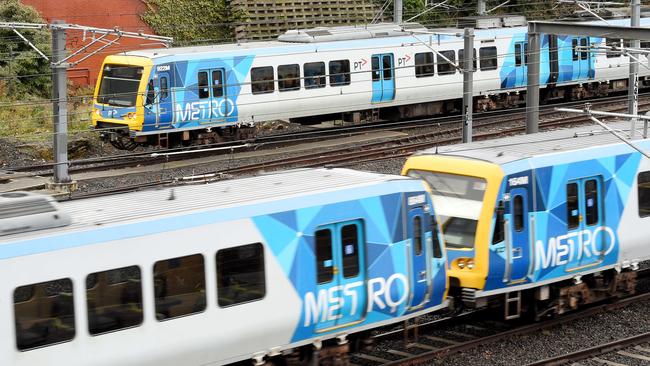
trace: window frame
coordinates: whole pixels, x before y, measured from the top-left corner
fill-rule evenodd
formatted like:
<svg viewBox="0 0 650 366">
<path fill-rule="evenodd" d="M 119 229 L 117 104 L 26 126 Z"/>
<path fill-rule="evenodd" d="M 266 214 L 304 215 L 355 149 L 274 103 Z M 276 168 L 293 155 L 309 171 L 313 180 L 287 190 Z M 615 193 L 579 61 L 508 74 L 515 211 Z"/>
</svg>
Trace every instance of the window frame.
<svg viewBox="0 0 650 366">
<path fill-rule="evenodd" d="M 200 100 L 201 99 L 209 99 L 210 97 L 210 82 L 209 78 L 210 76 L 208 71 L 206 70 L 200 70 L 197 74 L 197 94 Z M 202 84 L 201 74 L 205 74 L 205 84 Z"/>
<path fill-rule="evenodd" d="M 309 62 L 303 63 L 303 69 L 304 87 L 306 90 L 313 89 L 325 88 L 327 85 L 326 71 L 326 67 L 325 62 L 321 61 L 317 61 L 315 62 Z M 307 75 L 307 70 L 312 70 L 314 65 L 322 65 L 322 67 L 319 71 L 318 69 L 317 72 L 322 70 L 322 74 Z M 311 84 L 307 84 L 309 80 Z"/>
<path fill-rule="evenodd" d="M 206 264 L 205 257 L 199 253 L 184 255 L 179 257 L 167 258 L 155 261 L 152 267 L 152 274 L 154 285 L 154 301 L 155 317 L 157 321 L 162 322 L 199 314 L 205 312 L 207 308 Z M 182 268 L 182 260 L 191 258 L 193 257 L 200 258 L 202 270 L 201 272 L 203 285 L 202 290 L 197 291 L 172 294 L 167 294 L 168 289 L 167 278 L 164 279 L 165 289 L 164 287 L 165 294 L 160 296 L 157 292 L 159 291 L 156 286 L 156 282 L 159 278 L 160 274 L 156 269 L 157 265 L 164 262 L 168 262 L 165 273 L 177 268 Z M 167 311 L 174 306 L 180 305 L 183 303 L 165 304 L 159 304 L 161 298 L 165 298 L 173 296 L 180 296 L 188 294 L 196 294 L 201 295 L 196 297 L 195 302 L 201 300 L 202 296 L 203 304 L 201 309 L 183 313 L 178 315 L 162 317 L 158 314 L 163 314 L 160 310 Z M 176 261 L 179 261 L 179 266 L 175 265 Z M 168 307 L 165 309 L 160 307 L 163 305 Z M 176 275 L 176 281 L 178 281 L 178 276 Z M 184 280 L 183 280 L 183 284 L 185 287 Z"/>
<path fill-rule="evenodd" d="M 567 230 L 573 230 L 579 228 L 580 224 L 580 211 L 579 188 L 579 183 L 574 181 L 566 184 L 566 203 L 567 211 L 566 209 L 567 217 Z M 575 196 L 570 196 L 569 186 L 575 186 Z M 578 211 L 578 215 L 576 216 L 571 215 L 572 209 Z M 572 207 L 570 204 L 569 197 L 575 197 L 575 202 L 572 201 Z M 575 220 L 571 219 L 575 217 Z"/>
<path fill-rule="evenodd" d="M 350 61 L 347 59 L 340 59 L 338 60 L 332 60 L 328 62 L 329 79 L 329 83 L 331 87 L 350 85 L 351 83 L 351 76 Z M 335 73 L 332 72 L 332 65 L 335 63 L 340 63 L 341 72 Z M 344 81 L 335 81 L 334 79 L 339 76 L 342 77 Z"/>
<path fill-rule="evenodd" d="M 479 47 L 479 65 L 481 71 L 490 71 L 498 69 L 498 51 L 496 46 L 489 46 L 485 47 Z M 491 51 L 493 50 L 495 54 L 491 55 L 484 54 L 487 50 Z M 491 64 L 493 59 L 493 65 Z"/>
<path fill-rule="evenodd" d="M 512 204 L 513 210 L 512 214 L 513 220 L 513 227 L 516 232 L 521 232 L 525 230 L 526 224 L 525 226 L 524 203 L 524 199 L 522 195 L 518 194 L 513 197 L 513 206 Z"/>
<path fill-rule="evenodd" d="M 296 91 L 301 89 L 300 65 L 296 63 L 297 64 L 290 64 L 278 65 L 277 69 L 277 73 L 278 91 L 283 92 Z M 288 70 L 293 71 L 293 73 L 288 73 L 295 76 L 285 76 L 285 69 Z M 287 86 L 288 83 L 295 83 L 298 85 L 291 86 Z"/>
<path fill-rule="evenodd" d="M 273 66 L 261 66 L 257 67 L 251 68 L 251 92 L 253 95 L 275 93 L 275 70 Z M 267 72 L 266 78 L 257 80 L 254 79 L 256 72 Z M 268 72 L 270 68 L 271 74 L 271 79 L 268 78 Z M 256 89 L 262 87 L 265 86 L 265 89 Z"/>
<path fill-rule="evenodd" d="M 436 70 L 438 75 L 441 76 L 448 75 L 452 75 L 456 73 L 456 69 L 453 64 L 447 61 L 440 56 L 441 55 L 448 58 L 451 62 L 455 63 L 457 59 L 455 50 L 444 50 L 439 52 L 436 59 Z M 446 70 L 441 71 L 441 66 L 450 68 Z"/>
<path fill-rule="evenodd" d="M 435 74 L 435 65 L 434 56 L 433 52 L 421 52 L 415 54 L 414 58 L 415 66 L 415 74 L 416 78 L 433 77 Z M 425 60 L 418 60 L 422 58 L 423 56 Z M 427 60 L 427 56 L 430 57 L 430 60 Z"/>
<path fill-rule="evenodd" d="M 637 191 L 638 213 L 640 218 L 650 217 L 650 171 L 645 171 L 637 173 Z M 642 205 L 642 197 L 646 198 L 647 203 L 644 205 Z M 647 184 L 648 187 L 643 187 L 642 184 Z M 642 211 L 646 211 L 645 215 Z"/>
<path fill-rule="evenodd" d="M 241 305 L 263 300 L 267 294 L 267 285 L 265 255 L 265 250 L 264 245 L 260 242 L 256 242 L 232 247 L 224 248 L 217 251 L 214 256 L 216 268 L 215 278 L 217 287 L 216 291 L 217 299 L 217 304 L 219 308 L 227 308 Z M 233 277 L 233 272 L 230 273 L 230 278 L 243 275 L 242 274 L 250 276 L 260 272 L 262 281 L 261 284 L 262 292 L 261 296 L 230 303 L 226 304 L 222 302 L 222 294 L 227 290 L 222 285 L 224 273 L 222 271 L 225 265 L 222 256 L 230 255 L 236 250 L 254 250 L 256 255 L 245 259 L 248 261 L 258 261 L 260 266 L 255 271 L 243 272 L 239 271 Z M 253 285 L 246 289 L 249 294 L 253 290 Z M 232 270 L 234 268 L 228 268 Z M 240 288 L 245 286 L 239 286 Z"/>
</svg>

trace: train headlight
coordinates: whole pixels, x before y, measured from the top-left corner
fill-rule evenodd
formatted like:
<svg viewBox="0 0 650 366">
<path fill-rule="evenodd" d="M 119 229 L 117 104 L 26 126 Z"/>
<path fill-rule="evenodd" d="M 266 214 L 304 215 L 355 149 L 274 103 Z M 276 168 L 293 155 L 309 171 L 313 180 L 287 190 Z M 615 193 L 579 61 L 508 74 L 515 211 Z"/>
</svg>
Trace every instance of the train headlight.
<svg viewBox="0 0 650 366">
<path fill-rule="evenodd" d="M 472 269 L 475 267 L 475 264 L 473 259 L 469 259 L 467 262 L 467 268 L 471 270 Z"/>
<path fill-rule="evenodd" d="M 101 117 L 101 113 L 99 109 L 94 109 L 93 112 L 95 116 L 100 117 Z"/>
<path fill-rule="evenodd" d="M 134 112 L 131 112 L 127 113 L 127 119 L 132 119 L 132 120 L 136 118 L 136 113 Z"/>
<path fill-rule="evenodd" d="M 461 258 L 462 259 L 458 259 L 457 264 L 457 266 L 461 269 L 465 268 L 465 260 Z"/>
</svg>

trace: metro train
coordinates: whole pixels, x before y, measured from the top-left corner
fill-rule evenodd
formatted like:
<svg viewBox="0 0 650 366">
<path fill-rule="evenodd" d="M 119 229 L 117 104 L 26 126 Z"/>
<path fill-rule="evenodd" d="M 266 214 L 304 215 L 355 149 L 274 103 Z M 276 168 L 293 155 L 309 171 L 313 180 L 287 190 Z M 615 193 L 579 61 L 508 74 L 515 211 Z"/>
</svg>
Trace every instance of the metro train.
<svg viewBox="0 0 650 366">
<path fill-rule="evenodd" d="M 423 152 L 408 159 L 403 169 L 403 174 L 423 179 L 430 188 L 434 206 L 444 234 L 451 294 L 470 307 L 483 307 L 495 302 L 503 306 L 505 319 L 516 318 L 525 313 L 538 318 L 553 313 L 561 313 L 609 297 L 633 293 L 636 285 L 636 271 L 640 262 L 650 259 L 650 162 L 647 157 L 650 150 L 650 140 L 636 140 L 634 149 L 606 131 L 588 126 L 445 147 Z M 621 122 L 609 126 L 623 132 L 630 124 Z"/>
<path fill-rule="evenodd" d="M 40 195 L 23 193 L 0 194 L 0 349 L 0 365 L 157 365 L 218 365 L 253 359 L 258 364 L 278 355 L 300 359 L 314 358 L 311 347 L 322 348 L 322 358 L 345 354 L 354 333 L 414 317 L 446 307 L 446 256 L 425 183 L 411 178 L 339 169 L 309 169 L 204 185 L 134 193 L 59 203 Z M 299 352 L 309 347 L 307 356 Z"/>
<path fill-rule="evenodd" d="M 321 28 L 289 31 L 274 41 L 133 51 L 106 57 L 95 88 L 92 121 L 103 137 L 119 148 L 133 148 L 139 144 L 159 145 L 202 144 L 253 135 L 258 122 L 288 120 L 306 123 L 337 119 L 354 122 L 403 119 L 461 111 L 462 75 L 456 67 L 464 60 L 463 39 L 454 35 L 463 32 L 457 29 L 428 30 L 414 22 L 400 25 L 388 24 L 353 27 Z M 542 39 L 540 81 L 542 102 L 558 99 L 577 100 L 627 90 L 629 57 L 616 50 L 623 40 L 588 37 L 543 35 Z M 514 24 L 518 26 L 476 30 L 474 56 L 474 102 L 476 112 L 512 107 L 522 104 L 527 78 L 527 30 L 524 19 L 504 18 L 499 24 Z M 639 68 L 640 87 L 650 85 L 648 68 Z M 628 25 L 630 19 L 607 21 L 614 25 Z M 650 25 L 650 19 L 641 19 L 641 26 Z"/>
</svg>

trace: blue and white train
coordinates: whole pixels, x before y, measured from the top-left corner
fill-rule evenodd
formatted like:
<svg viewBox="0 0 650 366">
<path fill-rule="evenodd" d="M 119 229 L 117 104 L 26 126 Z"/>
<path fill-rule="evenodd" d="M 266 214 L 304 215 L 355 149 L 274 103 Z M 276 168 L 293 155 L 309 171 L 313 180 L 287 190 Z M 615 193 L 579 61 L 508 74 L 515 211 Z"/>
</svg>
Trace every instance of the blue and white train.
<svg viewBox="0 0 650 366">
<path fill-rule="evenodd" d="M 462 92 L 462 75 L 455 66 L 463 59 L 463 39 L 449 34 L 461 32 L 453 29 L 438 30 L 438 35 L 421 34 L 427 30 L 417 24 L 387 25 L 352 28 L 321 28 L 288 32 L 274 41 L 136 51 L 108 56 L 99 75 L 94 96 L 93 123 L 116 147 L 127 148 L 139 143 L 155 144 L 206 143 L 239 136 L 257 123 L 272 120 L 292 120 L 307 122 L 340 118 L 353 122 L 417 117 L 459 111 Z M 542 39 L 540 83 L 543 101 L 556 99 L 577 100 L 627 89 L 629 57 L 606 46 L 620 47 L 622 40 L 606 38 L 544 35 Z M 512 107 L 524 102 L 522 93 L 527 83 L 527 27 L 519 26 L 475 31 L 475 70 L 474 81 L 475 110 L 481 111 Z M 646 85 L 650 70 L 640 67 L 641 86 Z M 611 20 L 609 24 L 626 25 L 630 20 Z M 650 19 L 641 19 L 641 26 L 650 24 Z"/>
<path fill-rule="evenodd" d="M 421 315 L 446 306 L 446 256 L 425 183 L 411 178 L 337 169 L 311 169 L 210 184 L 57 203 L 47 197 L 23 193 L 0 194 L 0 365 L 157 365 L 216 365 L 253 360 L 260 364 L 279 354 L 307 362 L 322 347 L 322 357 L 333 357 L 332 349 L 344 357 L 350 340 L 358 332 Z"/>
<path fill-rule="evenodd" d="M 639 263 L 650 258 L 650 160 L 640 152 L 650 153 L 650 139 L 632 141 L 636 150 L 599 127 L 588 126 L 571 129 L 464 144 L 426 151 L 408 159 L 402 173 L 426 180 L 430 188 L 437 216 L 441 223 L 447 251 L 451 293 L 470 306 L 481 307 L 495 301 L 504 304 L 506 318 L 517 318 L 524 312 L 538 317 L 552 313 L 560 313 L 610 296 L 634 293 Z M 630 127 L 628 122 L 611 125 L 620 132 Z"/>
</svg>

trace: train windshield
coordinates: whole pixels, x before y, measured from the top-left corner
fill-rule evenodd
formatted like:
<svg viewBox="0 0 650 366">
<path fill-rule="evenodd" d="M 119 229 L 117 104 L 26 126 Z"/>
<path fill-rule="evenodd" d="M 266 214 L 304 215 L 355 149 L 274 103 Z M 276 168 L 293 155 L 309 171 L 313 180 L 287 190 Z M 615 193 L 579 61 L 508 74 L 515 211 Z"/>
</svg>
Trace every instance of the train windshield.
<svg viewBox="0 0 650 366">
<path fill-rule="evenodd" d="M 434 208 L 442 227 L 447 249 L 473 249 L 478 221 L 483 204 L 483 199 L 487 184 L 485 179 L 460 175 L 416 170 L 411 170 L 408 175 L 425 180 L 431 189 Z"/>
<path fill-rule="evenodd" d="M 120 107 L 130 107 L 135 106 L 140 82 L 143 72 L 143 67 L 120 65 L 113 65 L 109 64 L 104 66 L 97 102 Z"/>
</svg>

